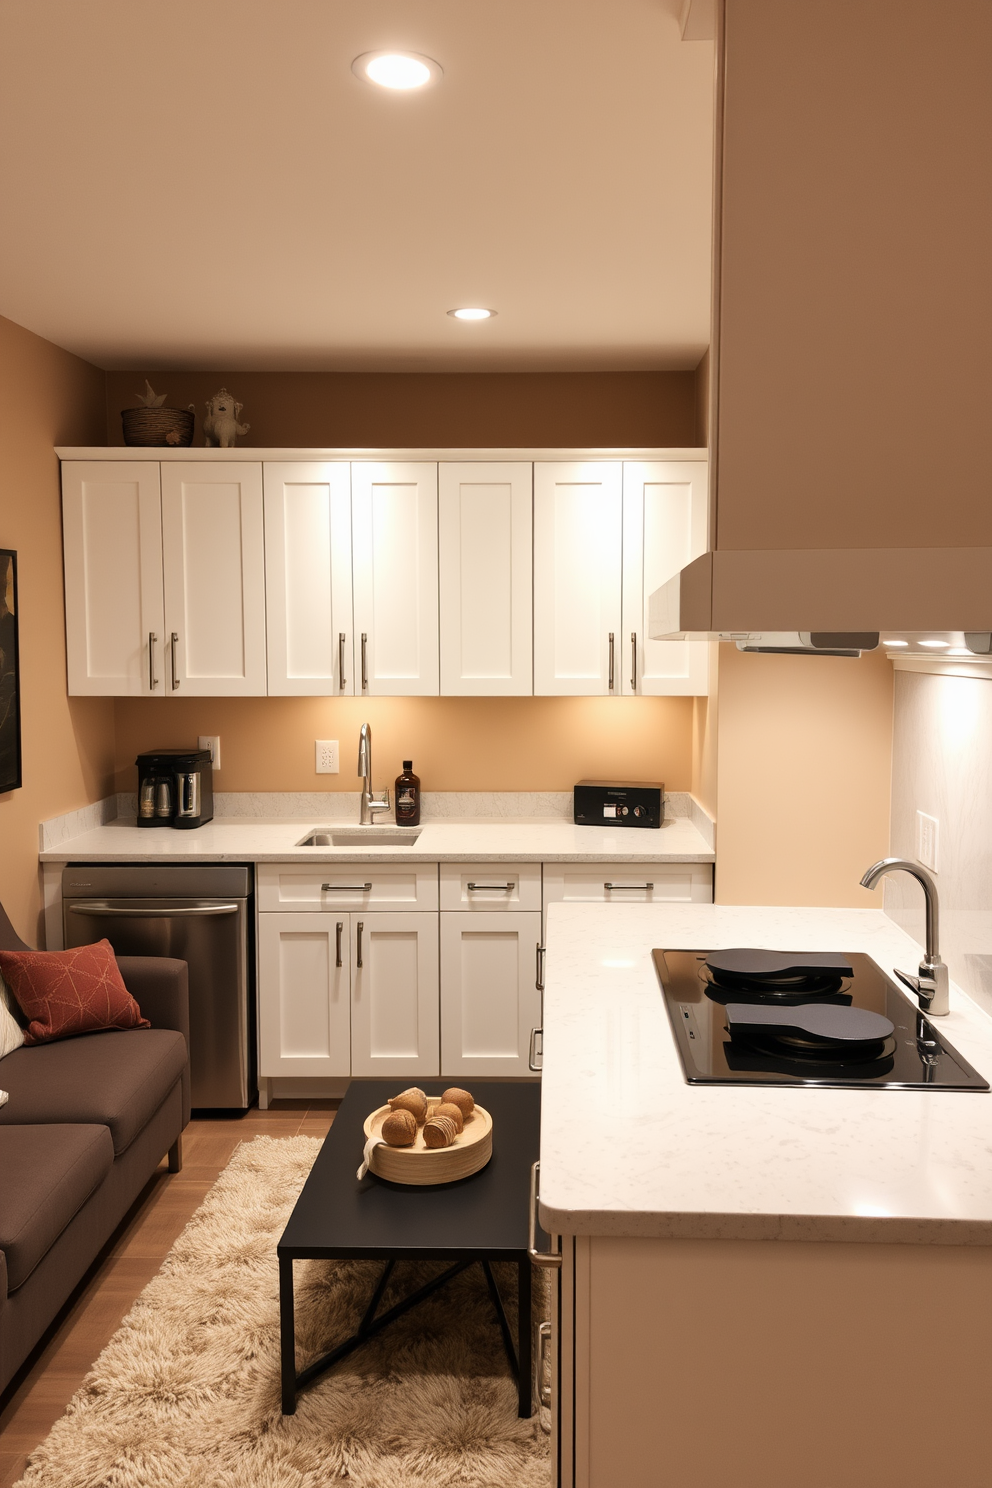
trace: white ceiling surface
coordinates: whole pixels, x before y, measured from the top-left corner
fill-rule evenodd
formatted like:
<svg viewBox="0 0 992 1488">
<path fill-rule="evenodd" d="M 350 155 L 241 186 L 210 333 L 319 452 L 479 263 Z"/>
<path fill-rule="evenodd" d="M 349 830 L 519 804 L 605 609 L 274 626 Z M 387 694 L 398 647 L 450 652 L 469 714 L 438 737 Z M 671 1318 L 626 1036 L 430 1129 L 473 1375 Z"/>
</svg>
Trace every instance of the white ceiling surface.
<svg viewBox="0 0 992 1488">
<path fill-rule="evenodd" d="M 675 0 L 172 0 L 168 5 L 121 0 L 0 0 L 0 313 L 104 367 L 473 371 L 691 368 L 709 343 L 713 44 L 681 41 Z M 420 93 L 393 94 L 357 79 L 349 68 L 358 54 L 386 47 L 424 52 L 442 64 L 443 80 Z M 482 324 L 460 324 L 444 312 L 463 304 L 495 307 L 499 318 Z"/>
</svg>

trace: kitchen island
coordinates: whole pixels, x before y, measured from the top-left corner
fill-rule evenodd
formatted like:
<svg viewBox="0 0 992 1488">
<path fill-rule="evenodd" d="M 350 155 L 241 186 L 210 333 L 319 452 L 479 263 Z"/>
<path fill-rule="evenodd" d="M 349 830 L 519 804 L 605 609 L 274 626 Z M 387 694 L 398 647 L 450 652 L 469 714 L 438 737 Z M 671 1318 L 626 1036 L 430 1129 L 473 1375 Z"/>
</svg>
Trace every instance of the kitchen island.
<svg viewBox="0 0 992 1488">
<path fill-rule="evenodd" d="M 992 1302 L 992 1095 L 976 1092 L 686 1085 L 650 953 L 653 948 L 707 950 L 737 945 L 870 953 L 885 970 L 916 967 L 921 949 L 879 911 L 690 906 L 553 906 L 549 910 L 540 1217 L 562 1244 L 559 1396 L 561 1481 L 567 1485 L 702 1488 L 914 1488 L 936 1484 L 975 1488 L 992 1482 L 992 1439 L 987 1410 L 992 1371 L 985 1335 Z M 951 1012 L 939 1029 L 987 1079 L 992 1073 L 992 1021 L 953 986 Z"/>
</svg>

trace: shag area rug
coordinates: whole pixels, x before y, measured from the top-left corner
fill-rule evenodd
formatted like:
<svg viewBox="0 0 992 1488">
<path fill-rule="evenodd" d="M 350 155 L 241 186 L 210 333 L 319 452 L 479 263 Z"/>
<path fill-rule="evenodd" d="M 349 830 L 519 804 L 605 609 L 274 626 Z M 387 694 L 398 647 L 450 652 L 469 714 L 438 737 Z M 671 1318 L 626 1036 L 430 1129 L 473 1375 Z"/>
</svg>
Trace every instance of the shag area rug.
<svg viewBox="0 0 992 1488">
<path fill-rule="evenodd" d="M 320 1147 L 319 1138 L 258 1138 L 242 1145 L 176 1243 L 158 1276 L 146 1287 L 47 1439 L 34 1453 L 18 1488 L 300 1488 L 346 1483 L 364 1488 L 550 1488 L 548 1440 L 536 1415 L 530 1421 L 517 1418 L 516 1392 L 480 1266 L 472 1267 L 300 1393 L 296 1416 L 283 1418 L 279 1402 L 279 1346 L 276 1244 Z M 377 1263 L 314 1261 L 296 1264 L 297 1361 L 300 1368 L 357 1327 L 379 1272 Z M 438 1271 L 438 1265 L 398 1263 L 381 1309 Z M 496 1267 L 512 1326 L 515 1267 Z"/>
</svg>

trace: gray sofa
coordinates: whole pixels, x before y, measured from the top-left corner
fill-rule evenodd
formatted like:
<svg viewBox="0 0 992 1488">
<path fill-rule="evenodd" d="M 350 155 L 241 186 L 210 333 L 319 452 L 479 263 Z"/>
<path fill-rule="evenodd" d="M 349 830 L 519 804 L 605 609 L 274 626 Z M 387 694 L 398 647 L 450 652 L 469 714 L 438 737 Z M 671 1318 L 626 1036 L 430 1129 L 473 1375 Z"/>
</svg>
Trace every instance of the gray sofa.
<svg viewBox="0 0 992 1488">
<path fill-rule="evenodd" d="M 181 1167 L 181 1134 L 190 1117 L 187 963 L 166 958 L 119 957 L 124 982 L 153 1026 L 148 1029 L 99 1032 L 14 1051 L 0 1062 L 0 1088 L 9 1091 L 10 1101 L 0 1109 L 0 1391 L 6 1386 L 74 1290 L 168 1152 L 170 1172 Z M 0 906 L 0 949 L 30 950 L 18 937 Z"/>
</svg>

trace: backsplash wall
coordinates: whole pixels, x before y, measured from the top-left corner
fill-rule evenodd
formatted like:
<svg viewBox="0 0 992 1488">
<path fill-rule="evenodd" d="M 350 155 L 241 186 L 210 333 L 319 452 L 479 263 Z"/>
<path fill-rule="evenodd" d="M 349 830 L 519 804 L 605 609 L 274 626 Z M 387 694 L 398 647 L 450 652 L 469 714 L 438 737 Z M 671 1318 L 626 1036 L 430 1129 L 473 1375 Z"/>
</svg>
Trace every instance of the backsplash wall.
<svg viewBox="0 0 992 1488">
<path fill-rule="evenodd" d="M 895 695 L 890 852 L 917 862 L 916 812 L 921 810 L 939 821 L 938 871 L 936 877 L 940 903 L 940 952 L 949 966 L 951 977 L 992 1014 L 992 679 L 895 672 Z M 920 942 L 924 940 L 924 902 L 922 890 L 905 874 L 886 878 L 884 905 L 888 914 Z"/>
<path fill-rule="evenodd" d="M 373 727 L 374 788 L 392 785 L 404 758 L 412 758 L 425 791 L 567 791 L 581 777 L 662 780 L 669 791 L 689 791 L 692 783 L 692 698 L 274 698 L 116 700 L 116 790 L 136 790 L 134 763 L 137 753 L 154 747 L 195 746 L 198 735 L 221 735 L 221 768 L 214 787 L 222 792 L 355 791 L 358 738 L 362 721 Z M 340 774 L 316 775 L 313 741 L 318 738 L 339 740 Z"/>
</svg>

